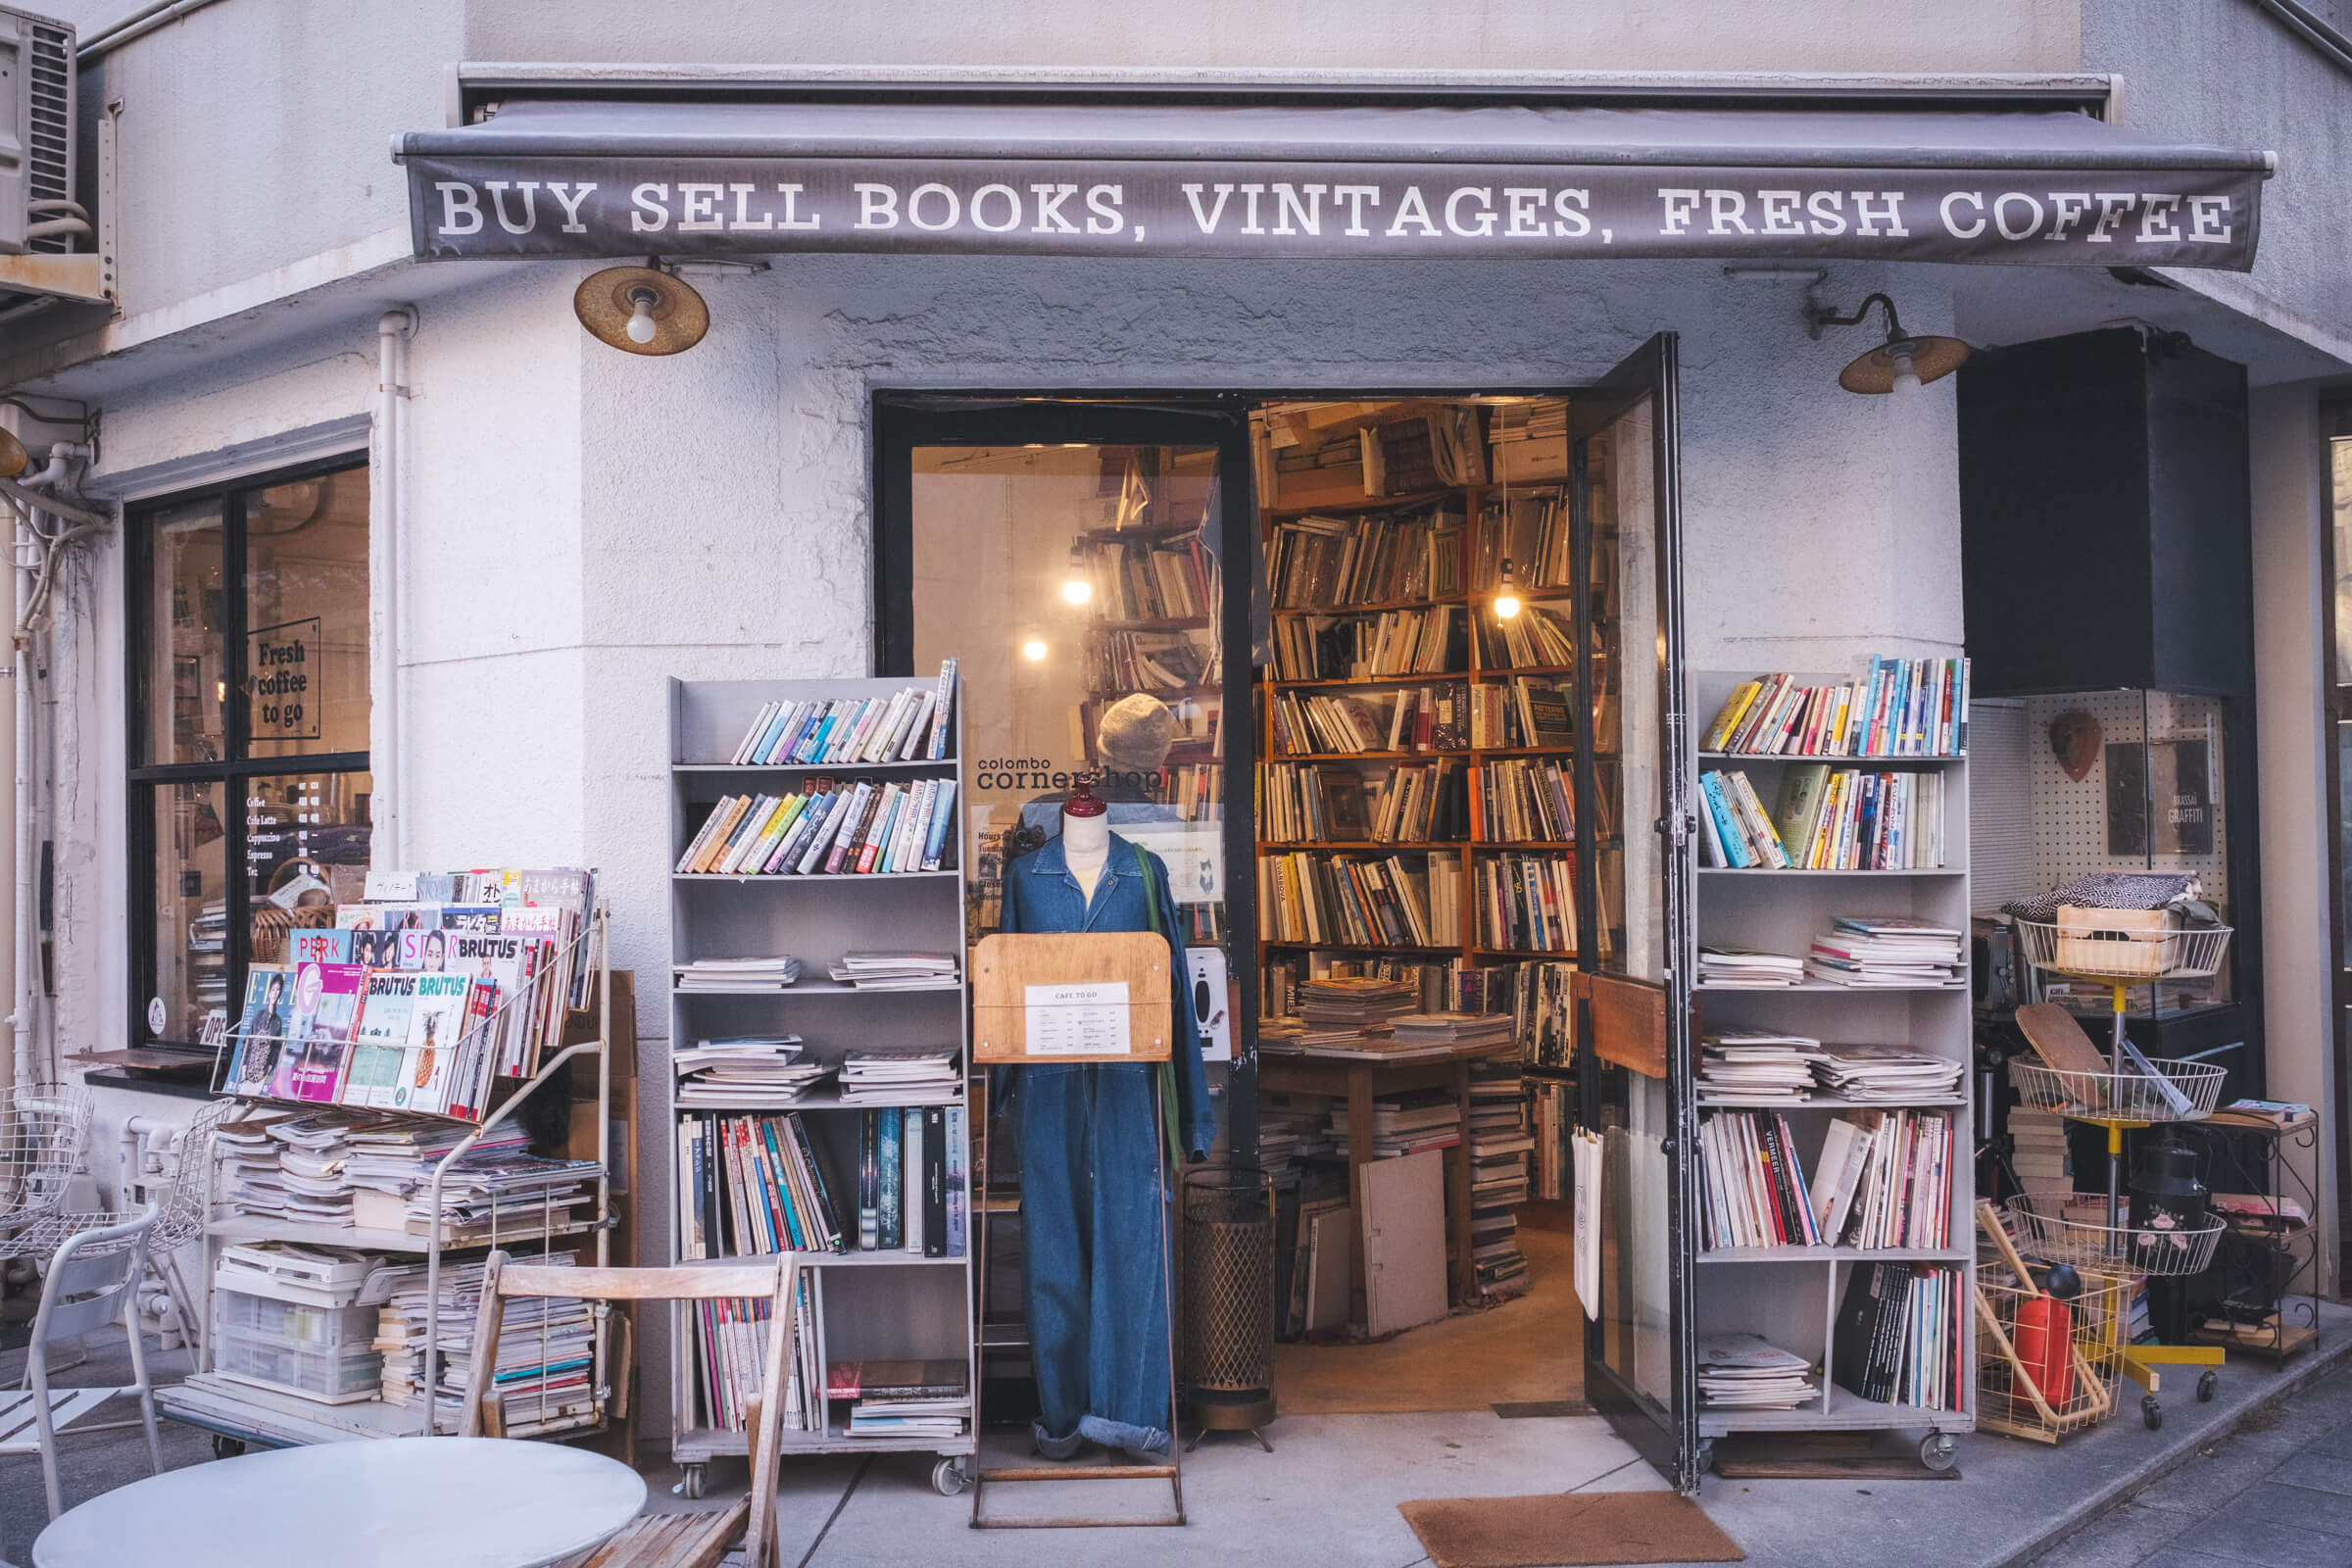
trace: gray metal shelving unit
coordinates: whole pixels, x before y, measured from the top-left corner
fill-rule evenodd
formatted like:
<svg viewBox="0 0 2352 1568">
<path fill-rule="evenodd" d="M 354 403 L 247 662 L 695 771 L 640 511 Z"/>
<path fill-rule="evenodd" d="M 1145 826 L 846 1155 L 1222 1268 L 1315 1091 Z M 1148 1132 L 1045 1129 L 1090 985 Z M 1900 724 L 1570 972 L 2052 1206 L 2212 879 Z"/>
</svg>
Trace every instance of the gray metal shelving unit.
<svg viewBox="0 0 2352 1568">
<path fill-rule="evenodd" d="M 817 1048 L 956 1045 L 958 1085 L 969 1071 L 968 990 L 960 968 L 956 987 L 906 992 L 862 991 L 827 978 L 828 965 L 850 951 L 965 952 L 965 791 L 962 703 L 957 692 L 949 757 L 936 761 L 778 766 L 726 763 L 763 706 L 776 701 L 886 697 L 926 681 L 917 678 L 669 682 L 670 856 L 674 866 L 706 808 L 727 794 L 787 790 L 817 775 L 901 781 L 954 777 L 960 781 L 947 843 L 957 864 L 937 872 L 813 876 L 671 875 L 670 956 L 673 966 L 700 958 L 791 955 L 803 960 L 805 978 L 784 990 L 679 990 L 670 975 L 670 1042 L 743 1033 L 797 1032 Z M 783 1454 L 910 1452 L 935 1453 L 934 1485 L 951 1495 L 968 1484 L 979 1370 L 972 1329 L 974 1231 L 968 1221 L 963 1255 L 936 1258 L 901 1251 L 804 1253 L 824 1361 L 963 1358 L 968 1370 L 963 1436 L 907 1443 L 848 1436 L 843 1419 L 829 1411 L 824 1431 L 783 1431 Z M 746 1455 L 745 1434 L 694 1425 L 695 1336 L 672 1307 L 672 1458 L 685 1470 L 687 1494 L 699 1496 L 710 1460 Z M 791 1108 L 829 1149 L 837 1171 L 856 1172 L 857 1115 L 863 1110 L 964 1103 L 959 1091 L 845 1106 L 823 1092 Z M 666 1072 L 663 1152 L 675 1171 L 675 1075 Z M 665 1228 L 672 1262 L 679 1256 L 679 1215 L 674 1194 Z M 961 1148 L 963 1170 L 972 1172 L 968 1113 Z M 726 1107 L 697 1103 L 690 1111 L 726 1113 Z M 855 1202 L 842 1218 L 855 1229 Z"/>
</svg>

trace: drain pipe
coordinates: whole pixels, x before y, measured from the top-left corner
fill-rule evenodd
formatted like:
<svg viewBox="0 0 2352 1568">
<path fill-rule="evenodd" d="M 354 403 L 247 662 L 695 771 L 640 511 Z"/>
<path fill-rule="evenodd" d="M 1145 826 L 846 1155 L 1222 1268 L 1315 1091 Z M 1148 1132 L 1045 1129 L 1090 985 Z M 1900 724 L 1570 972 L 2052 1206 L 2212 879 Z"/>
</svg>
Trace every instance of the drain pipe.
<svg viewBox="0 0 2352 1568">
<path fill-rule="evenodd" d="M 36 953 L 38 831 L 34 810 L 36 756 L 32 639 L 25 622 L 31 610 L 35 576 L 43 553 L 29 506 L 14 508 L 15 527 L 13 535 L 15 599 L 13 667 L 16 707 L 14 718 L 15 861 L 12 1010 L 8 1019 L 13 1035 L 13 1081 L 20 1085 L 41 1081 L 32 1059 L 38 989 Z M 61 447 L 52 449 L 46 469 L 29 484 L 46 488 L 62 483 L 68 472 L 68 457 Z"/>
<path fill-rule="evenodd" d="M 410 863 L 404 789 L 405 695 L 399 665 L 403 650 L 404 499 L 406 475 L 405 402 L 408 397 L 408 346 L 419 322 L 415 306 L 403 306 L 383 313 L 378 323 L 379 385 L 375 422 L 376 467 L 370 490 L 374 513 L 371 533 L 377 544 L 380 576 L 373 599 L 379 618 L 371 644 L 370 693 L 376 717 L 371 745 L 371 770 L 374 780 L 370 863 L 377 868 L 401 868 Z"/>
</svg>

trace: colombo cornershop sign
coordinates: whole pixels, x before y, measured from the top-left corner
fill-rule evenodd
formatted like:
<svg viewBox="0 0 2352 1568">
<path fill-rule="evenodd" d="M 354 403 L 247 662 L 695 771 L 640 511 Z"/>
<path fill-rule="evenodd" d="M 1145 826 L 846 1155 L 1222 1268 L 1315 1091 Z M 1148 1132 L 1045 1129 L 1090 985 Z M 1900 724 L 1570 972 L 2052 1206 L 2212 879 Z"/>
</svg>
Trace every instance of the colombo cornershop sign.
<svg viewBox="0 0 2352 1568">
<path fill-rule="evenodd" d="M 415 255 L 424 259 L 732 255 L 808 252 L 1005 253 L 1256 258 L 1414 257 L 1787 257 L 2246 270 L 2255 255 L 2261 174 L 2237 168 L 2150 171 L 1625 167 L 1520 164 L 1306 164 L 1103 161 L 444 156 L 408 152 Z"/>
</svg>

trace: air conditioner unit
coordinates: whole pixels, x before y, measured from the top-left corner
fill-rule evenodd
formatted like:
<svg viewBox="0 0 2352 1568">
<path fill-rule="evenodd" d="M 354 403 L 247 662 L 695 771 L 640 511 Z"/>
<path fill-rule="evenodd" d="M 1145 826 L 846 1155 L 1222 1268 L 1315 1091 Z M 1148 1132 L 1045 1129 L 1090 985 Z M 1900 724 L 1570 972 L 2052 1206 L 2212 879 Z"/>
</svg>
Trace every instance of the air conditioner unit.
<svg viewBox="0 0 2352 1568">
<path fill-rule="evenodd" d="M 74 201 L 74 146 L 75 34 L 71 24 L 0 7 L 0 255 L 70 252 L 86 247 L 92 231 L 87 213 Z"/>
</svg>

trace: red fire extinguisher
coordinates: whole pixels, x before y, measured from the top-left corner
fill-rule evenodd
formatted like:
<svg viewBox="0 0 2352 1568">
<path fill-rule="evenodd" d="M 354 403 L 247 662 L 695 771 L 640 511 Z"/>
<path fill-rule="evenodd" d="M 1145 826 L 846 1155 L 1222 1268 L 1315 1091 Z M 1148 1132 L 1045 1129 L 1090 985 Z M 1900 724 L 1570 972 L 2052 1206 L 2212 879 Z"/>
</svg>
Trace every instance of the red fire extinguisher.
<svg viewBox="0 0 2352 1568">
<path fill-rule="evenodd" d="M 2014 1345 L 2019 1360 L 2052 1410 L 2064 1410 L 2073 1391 L 2072 1337 L 2072 1307 L 2068 1304 L 2082 1294 L 2082 1278 L 2072 1266 L 2061 1263 L 2048 1270 L 2042 1293 L 2022 1302 L 2016 1311 Z"/>
</svg>

